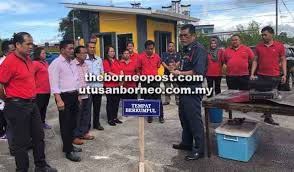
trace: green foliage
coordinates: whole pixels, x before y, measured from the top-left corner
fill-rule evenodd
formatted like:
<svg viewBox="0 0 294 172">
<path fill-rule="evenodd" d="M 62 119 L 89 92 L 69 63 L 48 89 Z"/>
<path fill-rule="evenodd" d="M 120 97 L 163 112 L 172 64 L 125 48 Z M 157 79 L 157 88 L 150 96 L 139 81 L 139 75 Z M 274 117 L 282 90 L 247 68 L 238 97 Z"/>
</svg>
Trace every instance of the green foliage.
<svg viewBox="0 0 294 172">
<path fill-rule="evenodd" d="M 82 11 L 75 11 L 71 10 L 65 18 L 62 18 L 59 24 L 59 33 L 60 31 L 63 38 L 64 39 L 73 40 L 73 12 L 75 20 L 74 22 L 75 28 L 75 39 L 79 38 L 77 37 L 82 37 L 82 22 L 81 24 L 82 18 Z M 87 18 L 90 27 L 89 28 L 89 33 L 96 33 L 98 30 L 98 17 L 97 13 L 89 13 L 89 15 Z"/>
<path fill-rule="evenodd" d="M 67 17 L 61 19 L 60 23 L 59 24 L 59 33 L 60 31 L 63 38 L 63 39 L 72 40 L 73 40 L 73 14 L 74 12 L 75 22 L 74 20 L 75 26 L 75 34 L 76 38 L 74 39 L 77 39 L 77 37 L 82 35 L 81 23 L 79 19 L 81 18 L 80 15 L 80 11 L 75 11 L 71 10 L 68 14 Z"/>
<path fill-rule="evenodd" d="M 239 32 L 239 36 L 240 34 L 242 44 L 244 44 L 248 46 L 254 46 L 258 44 L 262 40 L 260 32 L 261 28 L 260 29 L 260 24 L 255 21 L 253 21 L 249 23 L 247 28 L 246 28 L 242 25 L 237 25 L 236 27 Z M 283 33 L 283 32 L 279 34 L 281 35 L 276 36 L 275 34 L 274 39 L 284 43 L 284 44 L 288 44 L 293 45 L 294 43 L 294 37 L 290 38 L 288 37 L 287 33 Z M 210 37 L 202 34 L 198 34 L 198 41 L 208 48 L 209 47 L 209 43 Z M 220 40 L 220 45 L 226 47 L 230 45 L 231 40 L 229 39 L 225 40 Z"/>
</svg>

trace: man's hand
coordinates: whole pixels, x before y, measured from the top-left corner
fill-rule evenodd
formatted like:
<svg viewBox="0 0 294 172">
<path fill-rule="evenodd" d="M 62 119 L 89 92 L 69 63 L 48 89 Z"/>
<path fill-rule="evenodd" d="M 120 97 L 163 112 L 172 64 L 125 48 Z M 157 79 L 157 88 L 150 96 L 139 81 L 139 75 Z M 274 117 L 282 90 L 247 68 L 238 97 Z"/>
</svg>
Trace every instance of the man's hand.
<svg viewBox="0 0 294 172">
<path fill-rule="evenodd" d="M 286 75 L 283 75 L 281 81 L 282 84 L 285 84 L 287 79 Z"/>
<path fill-rule="evenodd" d="M 256 76 L 255 75 L 251 75 L 250 78 L 250 80 L 255 80 L 256 78 Z"/>
<path fill-rule="evenodd" d="M 82 103 L 82 99 L 81 96 L 78 96 L 79 105 L 83 104 Z"/>
<path fill-rule="evenodd" d="M 65 105 L 63 101 L 64 100 L 59 99 L 61 100 L 58 100 L 56 104 L 57 104 L 57 107 L 59 111 L 63 111 L 65 109 Z"/>
<path fill-rule="evenodd" d="M 178 70 L 174 70 L 170 72 L 172 73 L 172 74 L 176 76 L 180 75 L 181 72 Z"/>
<path fill-rule="evenodd" d="M 1 83 L 0 86 L 0 99 L 4 99 L 5 97 L 5 92 L 4 87 Z"/>
</svg>

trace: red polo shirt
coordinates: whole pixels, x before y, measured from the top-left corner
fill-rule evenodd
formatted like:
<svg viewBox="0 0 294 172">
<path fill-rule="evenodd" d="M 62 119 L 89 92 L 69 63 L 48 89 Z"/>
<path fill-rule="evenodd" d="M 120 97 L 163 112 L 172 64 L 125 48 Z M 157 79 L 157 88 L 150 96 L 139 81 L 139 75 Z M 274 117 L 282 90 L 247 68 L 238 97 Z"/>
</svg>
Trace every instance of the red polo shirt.
<svg viewBox="0 0 294 172">
<path fill-rule="evenodd" d="M 132 52 L 134 53 L 130 55 L 130 59 L 135 60 L 137 61 L 139 56 L 138 53 Z"/>
<path fill-rule="evenodd" d="M 223 58 L 224 62 L 227 66 L 227 75 L 230 76 L 244 76 L 249 75 L 249 62 L 254 59 L 254 54 L 252 50 L 248 47 L 244 45 L 240 45 L 240 47 L 236 50 L 231 47 L 230 47 L 225 50 Z"/>
<path fill-rule="evenodd" d="M 158 68 L 160 68 L 161 62 L 159 55 L 158 55 L 154 53 L 153 54 L 151 57 L 148 57 L 146 53 L 144 51 L 143 53 L 139 55 L 138 66 L 138 67 L 141 71 L 141 74 L 144 75 L 158 75 Z"/>
<path fill-rule="evenodd" d="M 49 77 L 48 68 L 49 66 L 47 62 L 45 61 L 33 61 L 33 65 L 35 70 L 35 76 L 36 86 L 36 90 L 37 94 L 46 94 L 50 93 L 50 88 Z"/>
<path fill-rule="evenodd" d="M 219 49 L 218 54 L 218 60 L 214 61 L 213 62 L 212 55 L 210 54 L 208 54 L 208 68 L 206 76 L 222 76 L 222 58 L 224 51 L 223 49 Z"/>
<path fill-rule="evenodd" d="M 105 74 L 106 73 L 111 72 L 117 75 L 120 75 L 120 73 L 122 70 L 118 60 L 115 60 L 110 64 L 108 60 L 104 59 L 103 62 L 103 66 Z M 119 87 L 119 82 L 116 82 L 111 81 L 107 82 L 104 82 L 104 87 Z"/>
<path fill-rule="evenodd" d="M 6 98 L 17 98 L 30 99 L 36 97 L 36 88 L 34 74 L 34 68 L 31 60 L 28 56 L 25 61 L 23 60 L 19 57 L 17 57 L 15 53 L 10 53 L 0 67 L 0 83 L 4 85 L 4 87 L 6 94 Z"/>
<path fill-rule="evenodd" d="M 263 43 L 259 43 L 256 47 L 256 53 L 258 57 L 258 69 L 257 73 L 258 75 L 273 76 L 280 76 L 280 65 L 279 65 L 282 58 L 283 57 L 285 56 L 285 48 L 283 44 L 277 41 L 274 41 L 272 45 L 268 47 Z"/>
<path fill-rule="evenodd" d="M 124 75 L 130 75 L 132 76 L 136 74 L 137 65 L 136 61 L 135 61 L 131 59 L 130 59 L 129 63 L 125 63 L 127 62 L 123 60 L 120 61 L 120 65 L 124 73 Z M 135 88 L 136 86 L 136 82 L 132 81 L 128 81 L 130 82 L 124 82 L 123 86 L 127 88 Z"/>
</svg>

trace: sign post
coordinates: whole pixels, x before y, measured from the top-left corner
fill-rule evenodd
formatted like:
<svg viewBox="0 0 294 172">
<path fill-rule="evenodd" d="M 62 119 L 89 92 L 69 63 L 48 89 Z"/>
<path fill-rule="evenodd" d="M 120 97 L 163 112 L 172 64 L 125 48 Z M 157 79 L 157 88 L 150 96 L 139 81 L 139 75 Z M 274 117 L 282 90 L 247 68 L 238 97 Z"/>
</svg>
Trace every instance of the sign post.
<svg viewBox="0 0 294 172">
<path fill-rule="evenodd" d="M 147 117 L 159 117 L 160 115 L 160 100 L 145 100 L 141 99 L 137 100 L 135 99 L 133 100 L 129 99 L 131 100 L 125 99 L 127 100 L 123 100 L 123 116 L 132 116 L 139 117 L 139 153 L 140 151 L 139 160 L 139 165 L 135 168 L 134 172 L 150 172 L 154 171 L 150 168 L 150 166 L 145 163 L 144 154 L 144 118 Z"/>
</svg>

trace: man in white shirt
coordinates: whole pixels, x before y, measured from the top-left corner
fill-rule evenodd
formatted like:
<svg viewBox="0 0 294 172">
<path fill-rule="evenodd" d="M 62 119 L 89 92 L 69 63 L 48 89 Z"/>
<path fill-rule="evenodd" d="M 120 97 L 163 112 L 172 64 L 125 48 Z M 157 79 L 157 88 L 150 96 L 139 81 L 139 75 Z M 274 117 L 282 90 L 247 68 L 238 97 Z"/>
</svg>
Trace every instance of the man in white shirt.
<svg viewBox="0 0 294 172">
<path fill-rule="evenodd" d="M 3 115 L 4 103 L 4 101 L 0 99 L 0 139 L 7 139 L 6 130 L 6 128 L 7 124 Z M 12 41 L 8 40 L 4 40 L 2 43 L 1 48 L 3 49 L 1 49 L 3 53 L 3 57 L 0 57 L 0 66 L 2 63 L 5 59 L 7 55 L 11 52 L 15 50 L 15 47 Z"/>
</svg>

